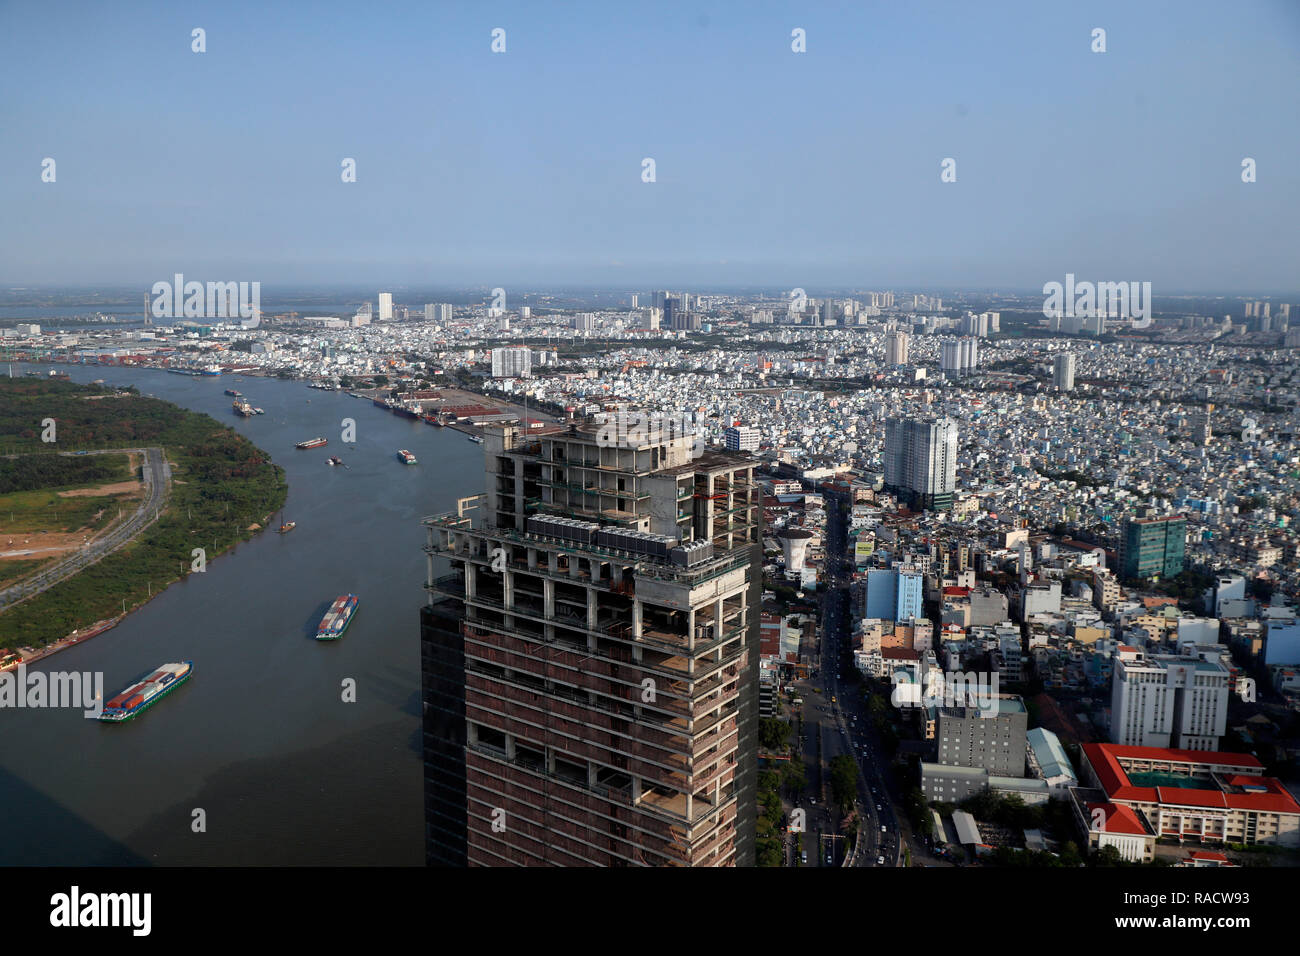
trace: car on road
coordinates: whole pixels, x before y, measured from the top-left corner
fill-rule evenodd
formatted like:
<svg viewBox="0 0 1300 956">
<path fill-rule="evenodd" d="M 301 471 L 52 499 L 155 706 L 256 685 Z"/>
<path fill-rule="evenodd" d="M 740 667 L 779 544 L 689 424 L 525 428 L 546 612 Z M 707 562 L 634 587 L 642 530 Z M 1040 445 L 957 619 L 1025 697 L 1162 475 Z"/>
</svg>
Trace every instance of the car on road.
<svg viewBox="0 0 1300 956">
<path fill-rule="evenodd" d="M 880 829 L 881 829 L 882 834 L 883 833 L 887 832 L 887 826 L 883 824 L 882 824 Z"/>
<path fill-rule="evenodd" d="M 808 859 L 807 852 L 806 850 L 801 852 L 801 865 L 807 865 Z"/>
<path fill-rule="evenodd" d="M 877 865 L 884 865 L 885 859 L 883 855 L 878 856 Z"/>
<path fill-rule="evenodd" d="M 826 859 L 826 863 L 829 865 L 833 865 L 833 853 L 828 852 Z"/>
</svg>

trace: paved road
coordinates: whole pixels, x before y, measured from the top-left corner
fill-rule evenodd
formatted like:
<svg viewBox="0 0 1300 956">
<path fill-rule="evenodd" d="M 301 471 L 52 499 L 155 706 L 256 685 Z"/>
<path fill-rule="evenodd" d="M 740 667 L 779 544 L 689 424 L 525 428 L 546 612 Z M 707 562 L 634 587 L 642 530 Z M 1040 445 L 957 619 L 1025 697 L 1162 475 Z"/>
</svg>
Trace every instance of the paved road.
<svg viewBox="0 0 1300 956">
<path fill-rule="evenodd" d="M 853 570 L 847 552 L 847 507 L 828 494 L 827 557 L 827 588 L 822 598 L 818 654 L 811 680 L 800 689 L 804 699 L 805 753 L 820 758 L 807 777 L 811 783 L 821 784 L 833 757 L 843 754 L 853 756 L 858 766 L 858 804 L 860 837 L 855 851 L 840 839 L 833 858 L 836 865 L 871 866 L 899 866 L 902 862 L 899 825 L 890 794 L 887 762 L 881 751 L 852 662 L 849 588 Z M 830 832 L 829 813 L 823 812 L 830 795 L 828 784 L 822 786 L 818 807 L 824 814 L 809 815 L 809 829 L 815 833 L 823 826 Z M 817 863 L 826 866 L 824 844 Z"/>
<path fill-rule="evenodd" d="M 162 509 L 170 489 L 170 471 L 160 447 L 129 449 L 107 449 L 100 451 L 89 451 L 84 454 L 110 454 L 141 453 L 146 457 L 142 474 L 147 493 L 137 511 L 83 548 L 71 554 L 37 574 L 0 592 L 0 611 L 42 592 L 123 546 L 152 523 Z M 61 452 L 66 456 L 77 456 L 78 452 Z"/>
</svg>

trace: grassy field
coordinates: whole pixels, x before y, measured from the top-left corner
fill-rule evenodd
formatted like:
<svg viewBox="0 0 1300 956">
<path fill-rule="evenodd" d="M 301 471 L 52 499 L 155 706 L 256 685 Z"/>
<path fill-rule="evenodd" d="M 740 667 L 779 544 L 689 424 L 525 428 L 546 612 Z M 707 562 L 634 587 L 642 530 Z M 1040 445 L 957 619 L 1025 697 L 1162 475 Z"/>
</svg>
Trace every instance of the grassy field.
<svg viewBox="0 0 1300 956">
<path fill-rule="evenodd" d="M 35 560 L 16 559 L 0 561 L 0 587 L 3 587 L 34 571 L 38 567 L 46 562 L 42 560 Z"/>
<path fill-rule="evenodd" d="M 40 531 L 71 532 L 82 530 L 100 530 L 117 517 L 119 508 L 125 513 L 135 510 L 138 505 L 138 496 L 121 495 L 61 497 L 55 489 L 17 492 L 0 496 L 0 545 L 6 536 Z"/>
</svg>

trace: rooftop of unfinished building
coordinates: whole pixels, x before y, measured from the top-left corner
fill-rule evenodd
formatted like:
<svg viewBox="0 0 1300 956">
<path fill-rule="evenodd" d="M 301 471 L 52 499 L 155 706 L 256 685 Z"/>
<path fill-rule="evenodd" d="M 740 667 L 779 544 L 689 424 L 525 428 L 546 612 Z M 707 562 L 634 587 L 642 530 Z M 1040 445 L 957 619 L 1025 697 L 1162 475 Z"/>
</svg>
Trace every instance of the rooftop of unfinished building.
<svg viewBox="0 0 1300 956">
<path fill-rule="evenodd" d="M 599 445 L 601 430 L 610 426 L 590 419 L 574 419 L 573 421 L 524 430 L 514 423 L 484 423 L 483 429 L 500 430 L 507 438 L 507 449 L 532 439 L 568 439 Z M 656 474 L 681 474 L 707 472 L 721 472 L 756 464 L 758 460 L 748 453 L 733 452 L 712 448 L 703 451 L 686 463 L 666 466 L 656 470 Z M 660 437 L 639 439 L 622 435 L 616 447 L 632 450 L 645 450 L 673 445 L 692 444 L 696 439 L 695 435 L 676 433 Z"/>
</svg>

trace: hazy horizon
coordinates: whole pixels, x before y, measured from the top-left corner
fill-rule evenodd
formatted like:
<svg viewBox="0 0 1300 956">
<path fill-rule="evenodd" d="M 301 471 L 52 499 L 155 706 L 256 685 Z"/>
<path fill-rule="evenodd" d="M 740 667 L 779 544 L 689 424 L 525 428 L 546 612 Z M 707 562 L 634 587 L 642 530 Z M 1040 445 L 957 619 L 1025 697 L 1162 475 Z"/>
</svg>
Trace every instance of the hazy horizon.
<svg viewBox="0 0 1300 956">
<path fill-rule="evenodd" d="M 1150 281 L 1158 295 L 1294 295 L 1300 258 L 1296 48 L 1300 40 L 1300 4 L 1263 0 L 1234 8 L 1208 2 L 1090 5 L 1086 12 L 1013 1 L 989 9 L 944 2 L 904 8 L 882 3 L 752 8 L 738 3 L 659 4 L 650 11 L 576 2 L 562 9 L 506 2 L 483 8 L 402 3 L 364 11 L 330 0 L 309 8 L 141 4 L 130 8 L 9 3 L 0 9 L 0 77 L 9 90 L 0 145 L 0 287 L 147 287 L 178 272 L 203 281 L 250 280 L 271 286 L 325 288 L 347 275 L 347 287 L 544 288 L 887 288 L 1031 291 L 1073 272 L 1079 279 Z M 1091 52 L 1093 28 L 1106 29 L 1106 53 Z M 942 160 L 956 159 L 956 182 L 940 182 Z M 343 159 L 356 159 L 356 183 L 340 181 Z M 1241 181 L 1242 158 L 1257 162 L 1257 182 Z M 191 30 L 205 30 L 206 52 L 191 52 Z M 806 53 L 791 51 L 793 29 L 806 30 Z M 505 53 L 490 50 L 496 27 L 506 30 Z M 56 160 L 56 181 L 42 182 L 43 159 Z M 655 182 L 641 181 L 644 157 L 655 159 Z"/>
</svg>

